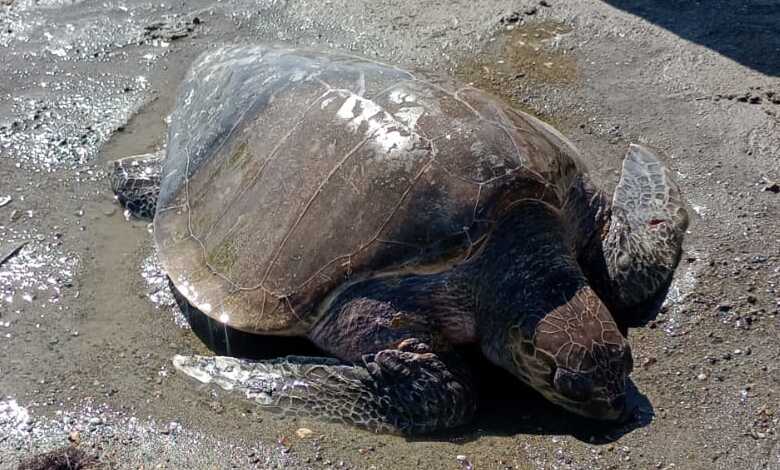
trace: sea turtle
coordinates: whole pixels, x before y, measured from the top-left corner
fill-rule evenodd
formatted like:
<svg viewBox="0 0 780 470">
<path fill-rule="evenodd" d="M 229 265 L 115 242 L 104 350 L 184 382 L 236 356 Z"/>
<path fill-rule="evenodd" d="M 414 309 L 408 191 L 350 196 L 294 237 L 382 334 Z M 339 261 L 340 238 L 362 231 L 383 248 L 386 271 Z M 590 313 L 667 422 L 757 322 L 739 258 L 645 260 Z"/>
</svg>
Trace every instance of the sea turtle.
<svg viewBox="0 0 780 470">
<path fill-rule="evenodd" d="M 262 406 L 345 421 L 379 431 L 423 433 L 467 422 L 475 407 L 472 377 L 457 354 L 462 344 L 477 343 L 484 356 L 568 411 L 610 421 L 626 415 L 625 389 L 632 362 L 630 348 L 618 325 L 632 322 L 644 304 L 664 294 L 679 259 L 688 217 L 677 186 L 659 157 L 646 146 L 630 145 L 612 201 L 592 184 L 575 147 L 550 126 L 473 87 L 349 55 L 269 46 L 242 45 L 218 47 L 198 57 L 181 87 L 170 124 L 166 158 L 131 157 L 115 162 L 111 183 L 121 202 L 140 216 L 154 215 L 154 237 L 162 264 L 179 295 L 203 314 L 237 329 L 263 335 L 306 336 L 331 358 L 291 356 L 263 361 L 201 356 L 174 358 L 175 367 L 198 380 L 241 392 Z"/>
</svg>

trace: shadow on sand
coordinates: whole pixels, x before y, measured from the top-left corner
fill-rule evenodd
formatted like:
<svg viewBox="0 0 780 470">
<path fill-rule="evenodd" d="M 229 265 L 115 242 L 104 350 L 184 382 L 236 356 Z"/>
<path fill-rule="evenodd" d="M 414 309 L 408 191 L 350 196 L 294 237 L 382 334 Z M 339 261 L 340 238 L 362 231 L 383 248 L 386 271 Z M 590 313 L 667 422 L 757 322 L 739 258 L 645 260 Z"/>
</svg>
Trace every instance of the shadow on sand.
<svg viewBox="0 0 780 470">
<path fill-rule="evenodd" d="M 627 422 L 615 423 L 594 420 L 581 417 L 568 412 L 550 403 L 539 394 L 506 372 L 480 357 L 475 350 L 468 359 L 475 362 L 473 370 L 477 371 L 477 379 L 480 387 L 478 412 L 474 422 L 459 429 L 429 437 L 434 439 L 452 441 L 470 441 L 486 435 L 498 435 L 509 436 L 522 434 L 531 435 L 569 435 L 579 440 L 593 444 L 606 444 L 615 441 L 624 435 L 649 424 L 655 415 L 653 407 L 646 396 L 639 391 L 631 380 L 628 385 L 628 406 L 634 410 Z"/>
<path fill-rule="evenodd" d="M 699 44 L 719 53 L 747 67 L 770 76 L 780 76 L 780 0 L 750 0 L 739 2 L 728 0 L 683 1 L 679 0 L 602 0 L 606 3 L 637 16 L 664 28 L 686 40 Z"/>
</svg>

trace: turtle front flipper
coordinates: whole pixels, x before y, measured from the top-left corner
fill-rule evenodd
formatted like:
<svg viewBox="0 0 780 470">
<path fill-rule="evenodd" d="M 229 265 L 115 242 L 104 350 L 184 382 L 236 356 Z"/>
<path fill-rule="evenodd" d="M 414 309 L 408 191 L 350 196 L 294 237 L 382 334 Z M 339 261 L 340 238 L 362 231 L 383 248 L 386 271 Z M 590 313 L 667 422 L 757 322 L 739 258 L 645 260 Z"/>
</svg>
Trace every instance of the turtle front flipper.
<svg viewBox="0 0 780 470">
<path fill-rule="evenodd" d="M 141 219 L 150 220 L 154 217 L 159 194 L 162 168 L 162 162 L 164 158 L 164 152 L 158 152 L 123 158 L 112 162 L 109 171 L 109 179 L 111 187 L 121 205 L 125 207 L 134 216 Z"/>
<path fill-rule="evenodd" d="M 425 344 L 407 340 L 404 345 L 365 356 L 357 363 L 345 363 L 332 358 L 292 356 L 266 361 L 253 361 L 220 356 L 176 356 L 173 361 L 176 368 L 203 383 L 213 383 L 226 390 L 240 393 L 262 407 L 292 415 L 305 415 L 359 426 L 373 431 L 406 434 L 419 434 L 456 426 L 469 420 L 475 410 L 471 381 L 468 372 L 457 366 L 457 362 L 430 352 Z"/>
<path fill-rule="evenodd" d="M 632 143 L 623 163 L 622 174 L 613 198 L 609 227 L 601 243 L 602 280 L 595 283 L 600 295 L 610 306 L 616 320 L 623 328 L 639 324 L 647 314 L 648 307 L 658 304 L 669 285 L 680 258 L 683 238 L 688 225 L 688 216 L 680 191 L 669 170 L 651 149 Z"/>
</svg>

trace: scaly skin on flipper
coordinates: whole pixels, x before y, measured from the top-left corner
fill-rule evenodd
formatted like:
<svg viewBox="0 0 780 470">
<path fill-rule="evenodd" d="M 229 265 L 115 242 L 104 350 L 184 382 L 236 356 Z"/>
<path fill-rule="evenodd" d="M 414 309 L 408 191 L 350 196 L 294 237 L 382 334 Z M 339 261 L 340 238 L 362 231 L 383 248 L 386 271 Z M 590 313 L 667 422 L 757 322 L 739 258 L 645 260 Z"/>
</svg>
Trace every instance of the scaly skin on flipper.
<svg viewBox="0 0 780 470">
<path fill-rule="evenodd" d="M 584 254 L 582 263 L 599 295 L 607 302 L 613 314 L 623 328 L 638 325 L 645 309 L 665 293 L 680 259 L 683 238 L 688 225 L 688 215 L 678 187 L 669 170 L 655 153 L 648 148 L 637 144 L 632 144 L 624 159 L 620 181 L 615 191 L 611 205 L 603 207 L 611 216 L 605 223 L 601 238 L 595 238 Z"/>
<path fill-rule="evenodd" d="M 112 162 L 109 171 L 109 182 L 112 190 L 121 204 L 134 216 L 141 219 L 152 220 L 154 216 L 160 189 L 160 181 L 162 168 L 163 152 L 144 154 L 123 158 Z"/>
<path fill-rule="evenodd" d="M 247 361 L 228 357 L 176 356 L 173 363 L 176 368 L 204 383 L 212 382 L 224 389 L 241 393 L 262 407 L 288 414 L 312 416 L 359 426 L 373 431 L 403 434 L 420 434 L 453 427 L 469 421 L 475 408 L 475 398 L 468 372 L 462 368 L 456 358 L 445 359 L 428 351 L 427 344 L 408 341 L 397 349 L 382 350 L 374 354 L 366 355 L 358 362 L 346 363 L 330 358 L 290 356 L 270 361 Z"/>
</svg>

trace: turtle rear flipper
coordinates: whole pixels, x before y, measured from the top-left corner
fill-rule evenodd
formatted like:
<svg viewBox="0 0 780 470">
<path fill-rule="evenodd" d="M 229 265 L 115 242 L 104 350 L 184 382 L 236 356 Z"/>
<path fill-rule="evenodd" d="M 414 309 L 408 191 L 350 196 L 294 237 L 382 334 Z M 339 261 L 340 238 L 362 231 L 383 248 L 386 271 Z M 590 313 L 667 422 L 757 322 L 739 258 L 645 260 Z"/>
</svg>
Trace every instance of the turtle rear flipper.
<svg viewBox="0 0 780 470">
<path fill-rule="evenodd" d="M 152 220 L 155 214 L 160 188 L 161 175 L 164 152 L 158 152 L 127 157 L 111 162 L 109 170 L 109 179 L 111 187 L 121 205 L 127 209 L 134 216 L 141 219 Z"/>
<path fill-rule="evenodd" d="M 432 353 L 421 353 L 397 349 L 388 349 L 364 356 L 361 362 L 352 364 L 325 357 L 289 356 L 275 360 L 253 361 L 220 356 L 174 356 L 173 363 L 176 368 L 203 383 L 213 383 L 226 390 L 239 392 L 262 407 L 292 415 L 303 415 L 356 425 L 373 431 L 406 434 L 419 434 L 459 425 L 470 420 L 475 407 L 469 374 L 451 361 Z"/>
<path fill-rule="evenodd" d="M 602 248 L 607 276 L 601 289 L 612 308 L 614 316 L 621 326 L 633 326 L 647 314 L 645 306 L 649 303 L 655 303 L 668 287 L 680 257 L 684 233 L 688 225 L 688 215 L 678 187 L 670 172 L 654 151 L 646 147 L 632 143 L 623 163 L 621 178 L 615 191 L 611 209 L 612 213 L 608 232 L 602 243 Z"/>
</svg>

